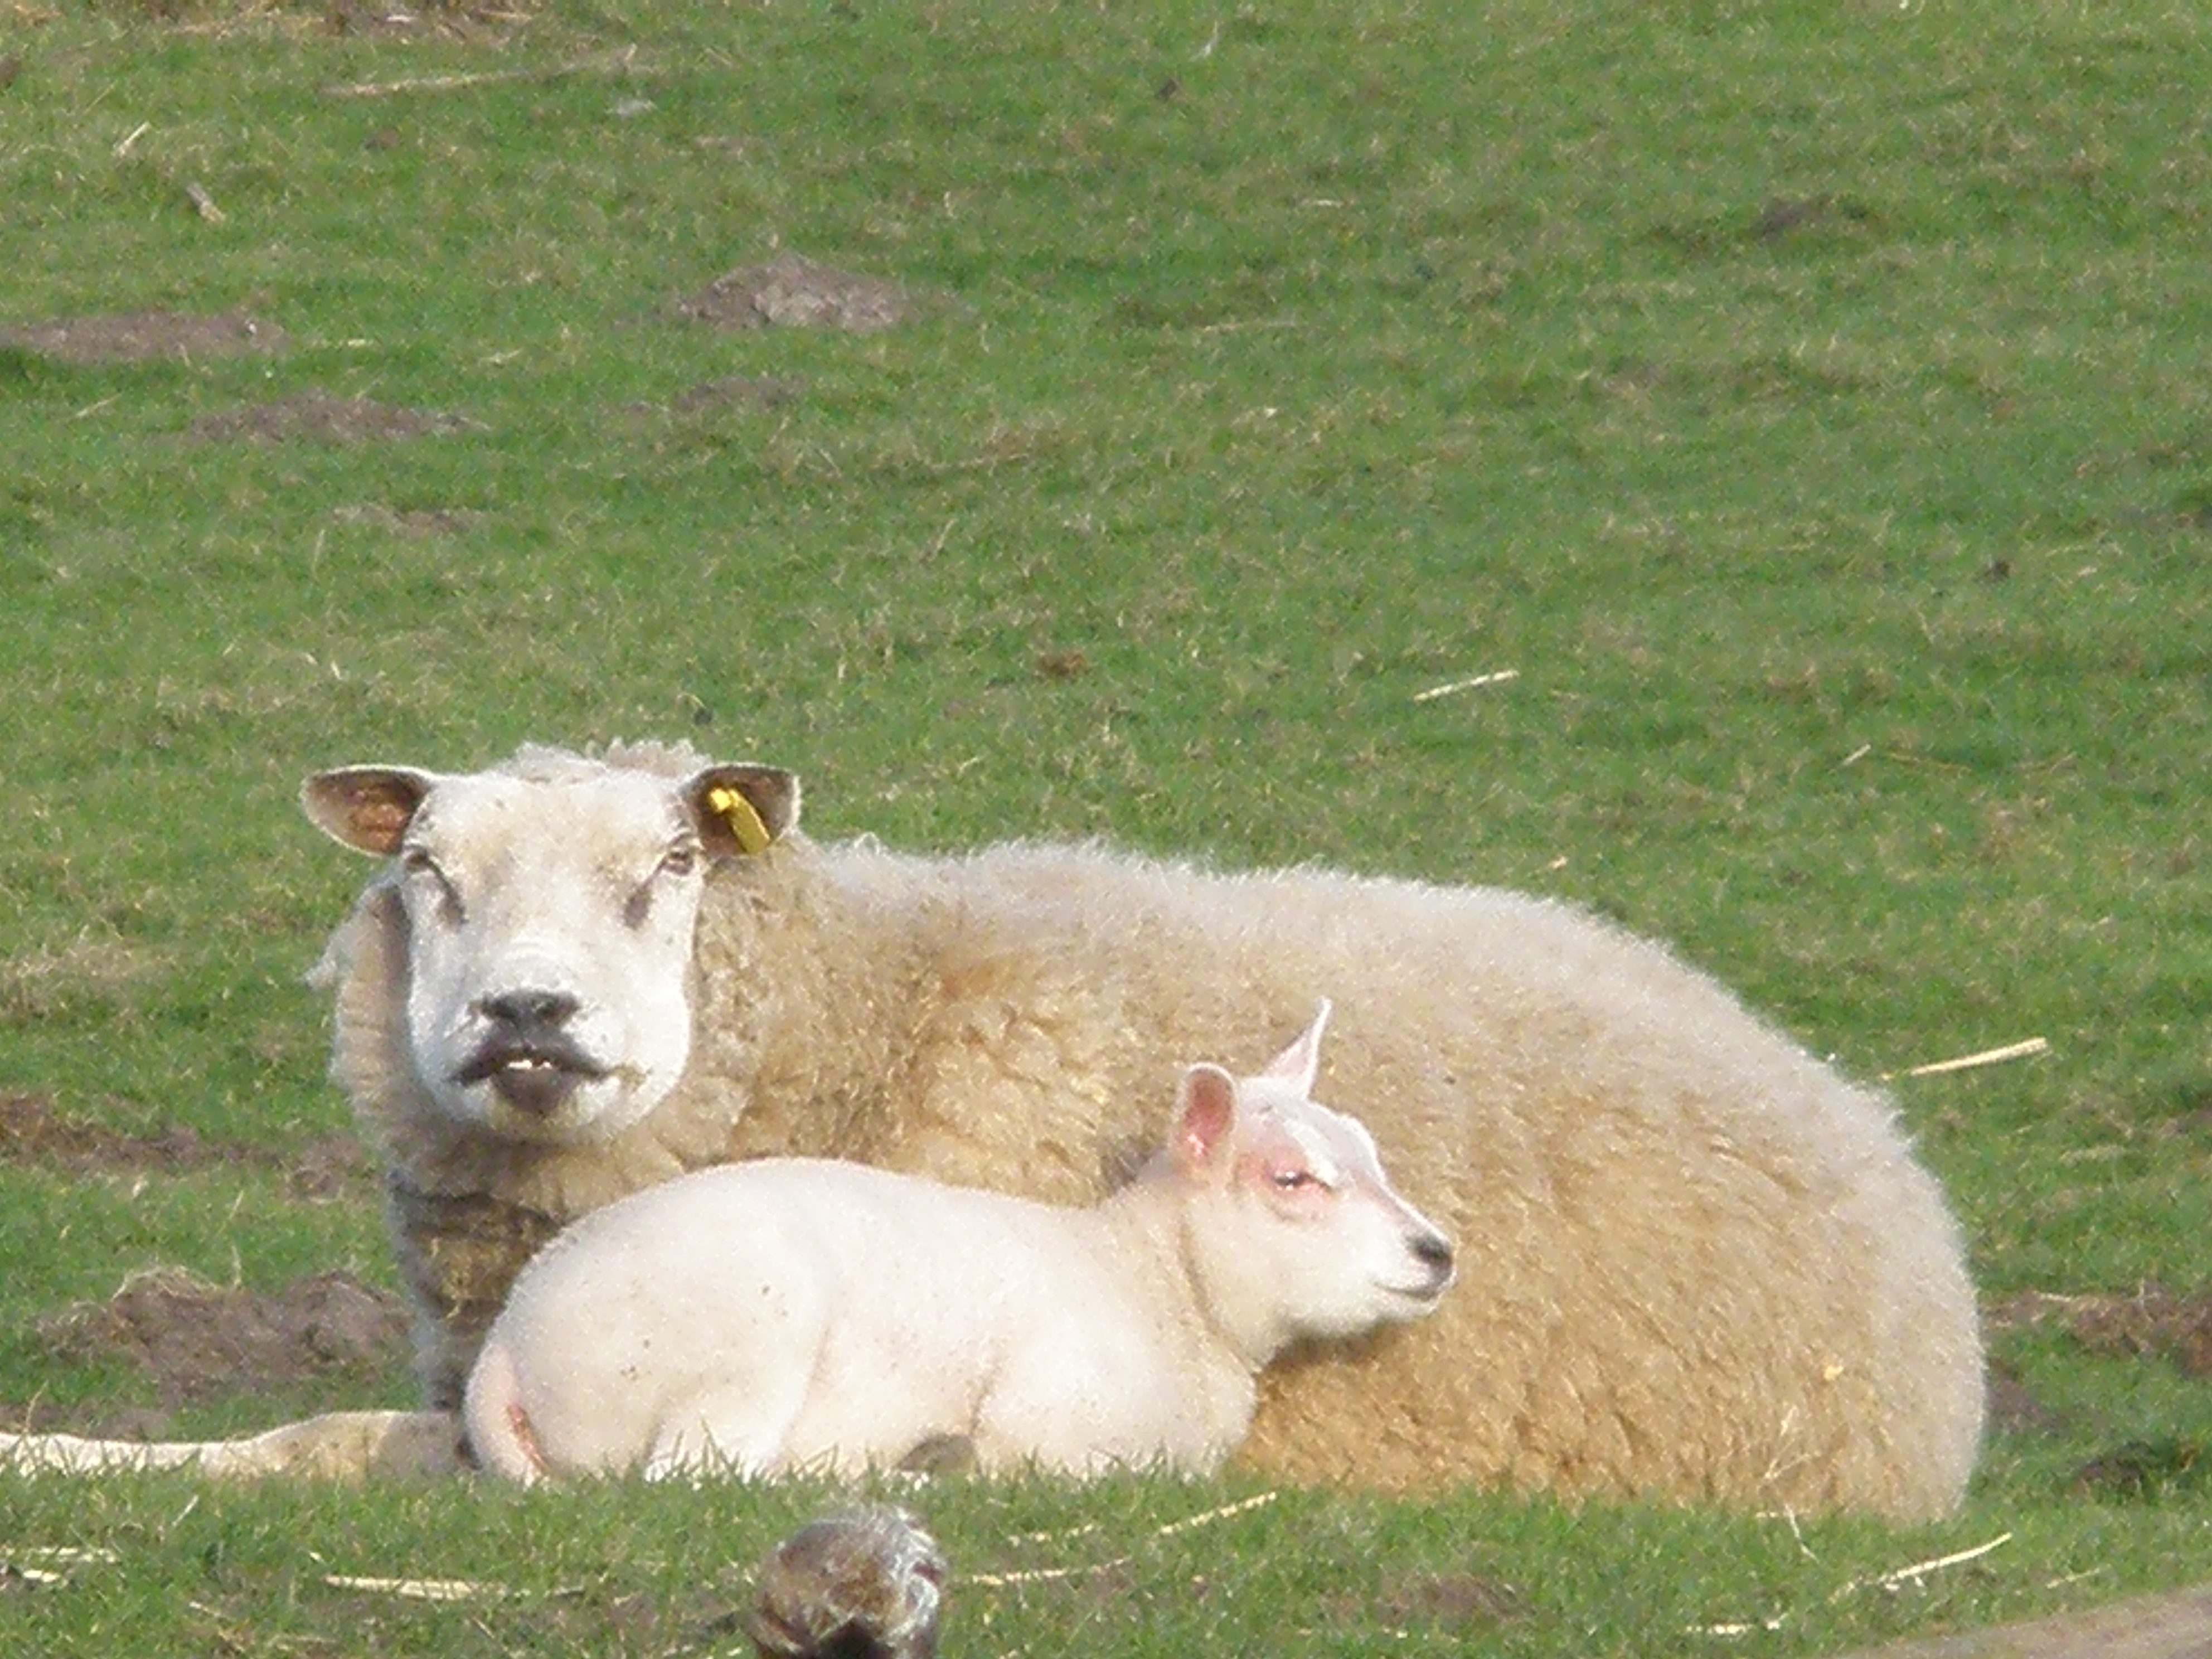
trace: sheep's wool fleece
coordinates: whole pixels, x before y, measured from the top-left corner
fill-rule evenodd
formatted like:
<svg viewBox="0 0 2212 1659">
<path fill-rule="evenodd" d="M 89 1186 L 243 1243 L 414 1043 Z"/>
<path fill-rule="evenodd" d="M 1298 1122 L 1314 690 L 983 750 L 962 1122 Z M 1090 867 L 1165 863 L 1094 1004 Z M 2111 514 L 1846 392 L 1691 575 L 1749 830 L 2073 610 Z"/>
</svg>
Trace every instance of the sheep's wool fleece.
<svg viewBox="0 0 2212 1659">
<path fill-rule="evenodd" d="M 866 842 L 817 845 L 793 830 L 759 855 L 724 860 L 711 872 L 694 945 L 692 1052 L 677 1090 L 641 1122 L 605 1141 L 566 1148 L 498 1140 L 441 1119 L 414 1076 L 407 1048 L 405 922 L 386 881 L 372 884 L 326 959 L 337 990 L 335 1073 L 385 1154 L 400 1264 L 422 1310 L 426 1380 L 434 1402 L 450 1405 L 501 1296 L 532 1249 L 567 1218 L 686 1168 L 765 1153 L 844 1157 L 1070 1205 L 1097 1201 L 1158 1141 L 1182 1064 L 1200 1058 L 1248 1070 L 1329 998 L 1337 1010 L 1318 1093 L 1368 1123 L 1402 1193 L 1455 1239 L 1461 1280 L 1430 1321 L 1285 1361 L 1267 1374 L 1244 1462 L 1278 1478 L 1427 1492 L 1461 1483 L 1927 1518 L 1960 1500 L 1978 1449 L 1984 1399 L 1980 1334 L 1958 1228 L 1881 1097 L 1847 1083 L 1665 951 L 1571 907 L 1506 892 L 1300 871 L 1226 875 L 1087 848 L 1007 844 L 960 858 L 904 857 Z M 599 762 L 681 770 L 682 755 L 651 749 Z"/>
</svg>

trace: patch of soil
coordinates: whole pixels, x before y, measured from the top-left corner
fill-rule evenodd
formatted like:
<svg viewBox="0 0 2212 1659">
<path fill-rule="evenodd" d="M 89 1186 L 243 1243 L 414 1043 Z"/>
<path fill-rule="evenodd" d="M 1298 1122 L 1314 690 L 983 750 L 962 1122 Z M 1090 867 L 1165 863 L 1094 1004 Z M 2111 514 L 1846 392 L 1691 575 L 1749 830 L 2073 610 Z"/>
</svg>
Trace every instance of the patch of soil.
<svg viewBox="0 0 2212 1659">
<path fill-rule="evenodd" d="M 1346 1626 L 1377 1622 L 1400 1640 L 1416 1637 L 1430 1642 L 1469 1637 L 1522 1617 L 1527 1610 L 1522 1595 L 1510 1586 L 1478 1574 L 1463 1572 L 1436 1573 L 1419 1572 L 1397 1575 L 1386 1582 L 1373 1598 L 1334 1597 L 1332 1609 Z"/>
<path fill-rule="evenodd" d="M 787 251 L 763 264 L 741 267 L 722 276 L 678 305 L 679 314 L 721 328 L 752 328 L 768 325 L 837 328 L 857 332 L 881 331 L 908 320 L 915 309 L 909 291 L 901 283 L 843 271 Z"/>
<path fill-rule="evenodd" d="M 1418 1627 L 1429 1632 L 1462 1630 L 1494 1626 L 1519 1617 L 1525 1609 L 1522 1596 L 1510 1586 L 1473 1573 L 1408 1575 L 1390 1586 L 1370 1611 L 1372 1617 L 1393 1628 Z"/>
<path fill-rule="evenodd" d="M 48 1164 L 82 1173 L 99 1170 L 163 1171 L 202 1167 L 220 1158 L 195 1131 L 174 1126 L 149 1137 L 132 1135 L 61 1116 L 48 1100 L 36 1095 L 0 1097 L 0 1162 Z"/>
<path fill-rule="evenodd" d="M 2151 1284 L 2133 1297 L 2111 1299 L 2075 1312 L 2069 1325 L 2075 1338 L 2092 1352 L 2142 1357 L 2161 1356 L 2177 1365 L 2185 1376 L 2198 1379 L 2212 1376 L 2212 1295 L 2180 1296 Z"/>
<path fill-rule="evenodd" d="M 58 362 L 76 366 L 194 359 L 252 353 L 272 354 L 284 351 L 289 342 L 283 329 L 240 312 L 198 316 L 162 310 L 54 320 L 0 331 L 0 343 Z"/>
<path fill-rule="evenodd" d="M 173 1174 L 241 1165 L 275 1170 L 296 1197 L 323 1201 L 365 1190 L 370 1177 L 370 1163 L 356 1142 L 345 1136 L 323 1137 L 289 1152 L 203 1137 L 187 1127 L 168 1127 L 152 1135 L 131 1134 L 62 1115 L 43 1096 L 0 1096 L 0 1163 L 46 1165 L 77 1174 Z"/>
<path fill-rule="evenodd" d="M 2202 1443 L 2180 1437 L 2130 1441 L 2098 1454 L 2075 1469 L 2071 1485 L 2082 1494 L 2109 1499 L 2144 1500 L 2201 1490 L 2212 1467 Z"/>
<path fill-rule="evenodd" d="M 2010 1364 L 2000 1358 L 1992 1358 L 1988 1364 L 1986 1387 L 1987 1423 L 1991 1432 L 2026 1436 L 2054 1436 L 2064 1431 L 2069 1425 L 2067 1414 L 2049 1406 Z"/>
<path fill-rule="evenodd" d="M 191 441 L 210 442 L 239 440 L 270 442 L 302 441 L 338 445 L 440 434 L 480 428 L 480 424 L 461 416 L 386 404 L 364 397 L 343 398 L 313 388 L 267 404 L 200 416 L 191 423 L 187 434 Z"/>
<path fill-rule="evenodd" d="M 1063 681 L 1080 678 L 1090 671 L 1091 665 L 1085 653 L 1079 649 L 1050 649 L 1039 652 L 1033 657 L 1032 665 L 1038 677 L 1048 680 Z"/>
<path fill-rule="evenodd" d="M 380 1375 L 407 1345 L 409 1320 L 401 1299 L 339 1272 L 314 1275 L 269 1294 L 214 1286 L 179 1272 L 162 1271 L 134 1277 L 104 1304 L 79 1305 L 40 1322 L 36 1334 L 51 1356 L 66 1363 L 125 1358 L 153 1377 L 161 1403 L 171 1408 L 258 1390 L 278 1389 L 348 1371 Z"/>
<path fill-rule="evenodd" d="M 2002 1299 L 1985 1311 L 1991 1329 L 2015 1328 L 2057 1320 L 2074 1340 L 2093 1352 L 2109 1356 L 2165 1358 L 2192 1379 L 2212 1377 L 2212 1291 L 2184 1296 L 2150 1282 L 2131 1295 L 2063 1295 L 2032 1291 Z"/>
</svg>

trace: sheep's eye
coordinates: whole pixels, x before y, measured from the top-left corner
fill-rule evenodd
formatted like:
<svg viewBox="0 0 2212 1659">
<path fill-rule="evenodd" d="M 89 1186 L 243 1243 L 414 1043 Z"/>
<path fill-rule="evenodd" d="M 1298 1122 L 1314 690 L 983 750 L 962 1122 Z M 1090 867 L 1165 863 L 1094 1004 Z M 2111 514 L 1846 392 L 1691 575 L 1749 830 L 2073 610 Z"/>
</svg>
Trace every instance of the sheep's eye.
<svg viewBox="0 0 2212 1659">
<path fill-rule="evenodd" d="M 1272 1176 L 1273 1183 L 1278 1190 L 1290 1192 L 1322 1185 L 1318 1176 L 1309 1170 L 1301 1169 L 1277 1171 Z"/>
<path fill-rule="evenodd" d="M 450 892 L 453 884 L 433 854 L 419 846 L 404 847 L 399 855 L 400 869 L 408 878 L 427 883 Z"/>
<path fill-rule="evenodd" d="M 624 925 L 634 930 L 643 927 L 650 917 L 656 899 L 658 883 L 665 878 L 685 879 L 693 874 L 700 864 L 700 851 L 695 844 L 683 843 L 669 847 L 650 877 L 633 889 L 624 903 L 622 915 Z"/>
<path fill-rule="evenodd" d="M 464 917 L 459 891 L 430 853 L 416 845 L 404 848 L 399 855 L 399 866 L 405 878 L 429 887 L 437 894 L 447 919 L 457 923 Z"/>
</svg>

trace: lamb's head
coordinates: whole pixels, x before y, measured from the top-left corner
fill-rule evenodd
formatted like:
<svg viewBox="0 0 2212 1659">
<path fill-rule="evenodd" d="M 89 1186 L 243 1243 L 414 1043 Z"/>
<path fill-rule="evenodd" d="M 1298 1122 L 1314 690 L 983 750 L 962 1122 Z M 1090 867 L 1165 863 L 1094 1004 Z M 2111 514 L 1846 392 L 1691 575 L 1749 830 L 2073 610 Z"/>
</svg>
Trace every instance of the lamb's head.
<svg viewBox="0 0 2212 1659">
<path fill-rule="evenodd" d="M 1184 1073 L 1169 1158 L 1188 1193 L 1184 1213 L 1190 1256 L 1215 1321 L 1258 1364 L 1297 1339 L 1346 1337 L 1429 1312 L 1454 1279 L 1453 1248 L 1442 1232 L 1392 1189 L 1364 1125 L 1312 1100 L 1320 1038 L 1330 1010 L 1325 1001 L 1311 1026 L 1259 1075 L 1239 1079 L 1215 1065 L 1193 1065 Z"/>
<path fill-rule="evenodd" d="M 403 766 L 353 766 L 319 774 L 304 786 L 308 817 L 343 844 L 389 860 L 378 882 L 393 890 L 405 931 L 405 1034 L 415 1073 L 439 1110 L 458 1123 L 514 1139 L 568 1144 L 611 1136 L 642 1119 L 675 1087 L 690 1054 L 693 936 L 708 865 L 717 858 L 760 855 L 797 820 L 797 780 L 775 768 L 702 764 L 678 752 L 641 747 L 594 758 L 533 748 L 486 772 L 448 775 Z"/>
</svg>

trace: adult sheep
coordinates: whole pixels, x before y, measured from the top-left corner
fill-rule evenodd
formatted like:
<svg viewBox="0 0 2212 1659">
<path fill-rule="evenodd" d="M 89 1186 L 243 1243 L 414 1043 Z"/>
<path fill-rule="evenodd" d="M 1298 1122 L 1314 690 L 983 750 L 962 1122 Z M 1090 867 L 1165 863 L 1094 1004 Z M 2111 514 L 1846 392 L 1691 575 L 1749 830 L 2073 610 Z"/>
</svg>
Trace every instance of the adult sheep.
<svg viewBox="0 0 2212 1659">
<path fill-rule="evenodd" d="M 1976 1309 L 1955 1224 L 1881 1097 L 1849 1085 L 1664 951 L 1568 906 L 1511 893 L 1300 871 L 1225 876 L 1086 848 L 1013 845 L 944 859 L 805 838 L 793 775 L 643 744 L 589 757 L 534 746 L 480 774 L 351 766 L 310 780 L 305 808 L 337 841 L 387 860 L 332 942 L 323 969 L 335 994 L 334 1073 L 384 1156 L 398 1258 L 419 1313 L 419 1361 L 430 1403 L 453 1407 L 482 1335 L 525 1259 L 565 1220 L 686 1169 L 767 1154 L 847 1158 L 1072 1206 L 1096 1201 L 1134 1170 L 1183 1062 L 1289 1036 L 1325 995 L 1338 1009 L 1327 1091 L 1370 1125 L 1407 1197 L 1459 1241 L 1462 1285 L 1432 1321 L 1273 1372 L 1243 1459 L 1280 1477 L 1406 1491 L 1467 1483 L 1927 1518 L 1956 1504 L 1978 1450 L 1984 1389 Z"/>
</svg>

